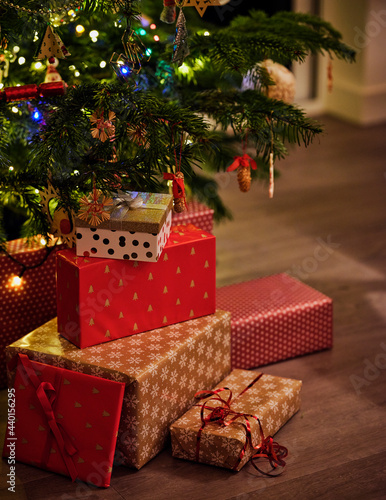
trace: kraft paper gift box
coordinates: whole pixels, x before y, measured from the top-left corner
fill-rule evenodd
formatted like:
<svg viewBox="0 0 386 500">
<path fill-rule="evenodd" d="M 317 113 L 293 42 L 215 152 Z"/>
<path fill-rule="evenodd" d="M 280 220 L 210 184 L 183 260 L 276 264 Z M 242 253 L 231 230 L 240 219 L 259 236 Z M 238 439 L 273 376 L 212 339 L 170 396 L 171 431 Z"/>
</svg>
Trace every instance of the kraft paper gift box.
<svg viewBox="0 0 386 500">
<path fill-rule="evenodd" d="M 66 338 L 82 348 L 201 316 L 215 313 L 215 237 L 190 225 L 186 226 L 175 226 L 161 258 L 157 263 L 134 262 L 104 259 L 76 257 L 72 250 L 65 250 L 58 253 L 57 287 L 58 293 L 58 330 Z"/>
<path fill-rule="evenodd" d="M 29 241 L 25 238 L 7 242 L 6 250 L 10 257 L 5 253 L 0 252 L 0 287 L 2 291 L 0 313 L 0 388 L 6 387 L 5 347 L 17 339 L 56 316 L 56 266 L 55 255 L 57 250 L 65 248 L 64 244 L 51 247 L 51 244 L 47 247 L 38 241 Z M 23 265 L 27 267 L 22 276 L 20 284 L 14 283 L 13 279 L 18 277 L 23 269 Z M 29 266 L 38 266 L 30 269 Z"/>
<path fill-rule="evenodd" d="M 246 418 L 240 417 L 228 426 L 222 426 L 216 421 L 209 422 L 204 427 L 201 417 L 201 406 L 204 404 L 211 408 L 219 407 L 222 403 L 209 398 L 201 400 L 171 426 L 172 452 L 174 457 L 190 460 L 235 470 L 240 470 L 256 452 L 249 443 L 245 450 L 245 455 L 242 454 L 247 438 L 245 427 Z M 253 415 L 259 419 L 265 439 L 275 434 L 300 408 L 300 394 L 302 382 L 297 380 L 284 378 L 245 370 L 233 370 L 230 375 L 215 387 L 231 389 L 218 393 L 227 401 L 231 390 L 232 396 L 230 408 L 237 413 Z M 256 419 L 249 415 L 248 419 L 251 429 L 252 446 L 258 447 L 261 443 L 261 437 L 259 425 Z M 234 415 L 230 414 L 225 418 L 225 422 L 231 419 Z M 204 411 L 204 418 L 208 416 L 208 411 Z"/>
<path fill-rule="evenodd" d="M 49 322 L 13 344 L 7 348 L 7 358 L 11 359 L 18 353 L 25 353 L 31 359 L 48 364 L 116 381 L 124 382 L 126 386 L 117 444 L 116 462 L 139 469 L 160 451 L 165 445 L 169 435 L 168 427 L 194 403 L 194 395 L 198 389 L 210 389 L 230 372 L 230 313 L 217 310 L 215 314 L 117 340 L 113 342 L 80 350 L 57 333 L 55 319 Z M 14 373 L 10 373 L 10 384 Z"/>
<path fill-rule="evenodd" d="M 333 304 L 332 299 L 284 273 L 224 287 L 217 289 L 216 307 L 232 312 L 232 322 L 231 346 L 232 353 L 232 368 L 238 368 L 249 369 L 282 360 L 332 347 L 333 339 Z"/>
<path fill-rule="evenodd" d="M 214 210 L 199 202 L 195 200 L 191 200 L 187 202 L 187 208 L 184 212 L 180 213 L 172 213 L 172 225 L 185 224 L 192 224 L 201 229 L 210 233 L 212 233 L 213 229 L 213 218 Z"/>
<path fill-rule="evenodd" d="M 159 258 L 170 234 L 172 216 L 173 196 L 168 194 L 133 192 L 127 192 L 116 198 L 109 214 L 109 219 L 101 222 L 95 228 L 86 221 L 78 216 L 75 220 L 77 241 L 76 252 L 78 256 L 82 256 L 115 259 L 121 259 L 150 262 L 156 262 Z M 130 199 L 138 199 L 139 195 L 144 202 L 139 208 L 129 209 Z"/>
<path fill-rule="evenodd" d="M 72 480 L 79 479 L 100 487 L 109 487 L 125 385 L 124 384 L 29 360 L 25 354 L 19 354 L 10 361 L 17 365 L 14 385 L 8 393 L 9 409 L 14 411 L 9 412 L 3 455 L 11 460 L 15 460 L 54 472 L 70 476 Z"/>
</svg>

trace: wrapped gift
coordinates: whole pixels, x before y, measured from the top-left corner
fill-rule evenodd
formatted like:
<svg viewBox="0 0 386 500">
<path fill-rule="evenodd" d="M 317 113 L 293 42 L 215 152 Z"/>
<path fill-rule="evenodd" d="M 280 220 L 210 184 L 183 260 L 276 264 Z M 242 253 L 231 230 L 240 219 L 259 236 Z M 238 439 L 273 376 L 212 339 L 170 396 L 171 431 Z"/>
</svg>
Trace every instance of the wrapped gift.
<svg viewBox="0 0 386 500">
<path fill-rule="evenodd" d="M 220 466 L 238 471 L 247 463 L 252 456 L 263 456 L 269 459 L 273 466 L 284 465 L 282 459 L 286 454 L 286 449 L 273 442 L 272 436 L 300 409 L 300 394 L 302 382 L 247 370 L 234 370 L 213 391 L 209 391 L 209 397 L 201 400 L 171 426 L 172 451 L 174 457 Z M 206 394 L 197 394 L 201 397 Z"/>
<path fill-rule="evenodd" d="M 212 233 L 213 229 L 213 218 L 214 210 L 209 208 L 195 200 L 187 201 L 187 208 L 185 212 L 179 213 L 172 213 L 172 225 L 185 224 L 192 224 L 201 229 L 210 233 Z"/>
<path fill-rule="evenodd" d="M 125 393 L 117 443 L 116 461 L 129 466 L 140 468 L 160 451 L 167 441 L 169 425 L 186 411 L 194 403 L 194 395 L 197 389 L 210 389 L 230 372 L 230 313 L 217 310 L 215 314 L 159 329 L 80 350 L 57 333 L 55 320 L 52 320 L 7 348 L 7 358 L 11 359 L 18 353 L 24 353 L 34 360 L 88 374 L 126 383 Z M 10 384 L 14 376 L 10 372 Z"/>
<path fill-rule="evenodd" d="M 14 341 L 50 319 L 56 316 L 55 252 L 59 249 L 64 249 L 65 245 L 46 246 L 38 241 L 28 241 L 24 238 L 10 241 L 6 245 L 6 252 L 0 252 L 0 287 L 2 291 L 0 314 L 0 389 L 6 385 L 5 347 Z"/>
<path fill-rule="evenodd" d="M 48 470 L 70 476 L 72 480 L 79 479 L 100 487 L 109 487 L 125 384 L 29 360 L 25 354 L 20 354 L 11 360 L 17 365 L 14 386 L 8 392 L 9 415 L 3 456 Z"/>
<path fill-rule="evenodd" d="M 293 278 L 283 273 L 238 284 L 227 286 L 217 289 L 216 307 L 230 311 L 232 315 L 232 368 L 242 368 L 247 369 L 332 347 L 333 315 L 333 308 L 332 299 Z"/>
<path fill-rule="evenodd" d="M 77 241 L 76 248 L 77 255 L 81 256 L 151 262 L 156 262 L 159 258 L 170 234 L 173 200 L 172 195 L 156 193 L 127 192 L 115 199 L 108 219 L 101 222 L 95 227 L 90 226 L 87 217 L 83 218 L 77 217 L 75 221 Z M 138 200 L 144 202 L 139 205 Z"/>
<path fill-rule="evenodd" d="M 61 251 L 58 255 L 57 287 L 58 291 L 58 330 L 66 338 L 81 348 L 213 313 L 215 309 L 215 237 L 190 225 L 174 227 L 162 257 L 158 263 L 151 263 L 77 257 L 72 250 Z"/>
</svg>

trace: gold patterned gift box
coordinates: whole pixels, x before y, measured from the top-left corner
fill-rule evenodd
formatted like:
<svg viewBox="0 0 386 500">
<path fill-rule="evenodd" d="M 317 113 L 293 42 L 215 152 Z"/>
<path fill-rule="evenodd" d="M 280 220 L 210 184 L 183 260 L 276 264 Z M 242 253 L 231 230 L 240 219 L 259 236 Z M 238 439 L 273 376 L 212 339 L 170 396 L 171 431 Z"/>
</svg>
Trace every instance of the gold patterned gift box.
<svg viewBox="0 0 386 500">
<path fill-rule="evenodd" d="M 246 448 L 243 455 L 243 449 L 247 439 L 247 434 L 245 429 L 246 421 L 244 417 L 239 417 L 229 426 L 219 425 L 218 411 L 215 415 L 216 421 L 209 422 L 204 426 L 201 416 L 202 404 L 214 408 L 222 406 L 221 402 L 208 398 L 197 402 L 188 412 L 171 425 L 172 452 L 175 457 L 236 470 L 240 470 L 256 452 L 249 444 Z M 236 369 L 215 388 L 228 388 L 232 393 L 232 399 L 230 403 L 231 413 L 225 418 L 225 422 L 229 421 L 236 413 L 253 415 L 260 420 L 262 430 L 265 438 L 272 436 L 300 409 L 300 399 L 301 381 L 264 374 L 252 371 Z M 255 447 L 261 443 L 259 425 L 257 419 L 248 416 L 251 428 L 252 443 Z M 229 390 L 220 392 L 223 400 L 227 401 L 230 394 Z M 203 416 L 204 420 L 208 415 L 209 410 L 205 410 Z"/>
<path fill-rule="evenodd" d="M 158 193 L 122 192 L 115 200 L 108 214 L 108 219 L 101 222 L 96 226 L 90 225 L 87 214 L 80 215 L 75 219 L 77 241 L 76 248 L 76 254 L 80 256 L 153 262 L 158 260 L 169 237 L 172 219 L 172 213 L 173 199 L 172 195 Z M 133 202 L 136 208 L 130 207 Z M 137 200 L 144 202 L 138 204 Z"/>
<path fill-rule="evenodd" d="M 55 319 L 47 323 L 14 343 L 7 348 L 8 367 L 16 354 L 24 353 L 32 360 L 108 379 L 126 383 L 116 451 L 116 462 L 139 469 L 158 453 L 165 446 L 169 433 L 169 426 L 195 402 L 194 395 L 198 389 L 210 389 L 230 372 L 230 313 L 217 310 L 215 314 L 117 340 L 109 343 L 90 347 L 81 350 L 58 334 Z M 14 374 L 9 373 L 10 385 Z"/>
</svg>

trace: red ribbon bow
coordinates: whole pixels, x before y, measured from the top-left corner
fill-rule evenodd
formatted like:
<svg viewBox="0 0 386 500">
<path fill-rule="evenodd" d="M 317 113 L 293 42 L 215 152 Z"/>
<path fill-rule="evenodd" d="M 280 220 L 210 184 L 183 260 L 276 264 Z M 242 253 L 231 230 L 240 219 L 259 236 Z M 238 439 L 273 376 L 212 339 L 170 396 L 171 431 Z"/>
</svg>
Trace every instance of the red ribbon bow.
<svg viewBox="0 0 386 500">
<path fill-rule="evenodd" d="M 23 354 L 18 354 L 19 359 L 25 370 L 26 375 L 32 383 L 36 390 L 36 394 L 38 399 L 47 419 L 47 422 L 55 438 L 61 455 L 66 465 L 68 471 L 71 477 L 72 481 L 76 480 L 78 476 L 77 470 L 72 458 L 77 451 L 66 432 L 59 422 L 57 422 L 54 413 L 53 407 L 56 397 L 56 391 L 52 384 L 48 382 L 41 382 L 34 369 L 28 357 Z M 43 465 L 48 461 L 43 459 L 42 461 Z M 46 447 L 48 453 L 48 447 Z"/>
<path fill-rule="evenodd" d="M 162 177 L 166 180 L 172 180 L 173 182 L 172 191 L 173 189 L 173 197 L 176 198 L 183 198 L 186 206 L 185 189 L 184 183 L 184 179 L 182 178 L 177 177 L 176 175 L 172 173 L 164 172 Z"/>
<path fill-rule="evenodd" d="M 239 423 L 244 427 L 246 435 L 246 440 L 233 469 L 235 471 L 245 455 L 248 445 L 253 448 L 256 452 L 250 459 L 254 468 L 264 475 L 271 476 L 278 475 L 265 472 L 258 468 L 253 461 L 259 458 L 264 458 L 268 460 L 272 468 L 275 469 L 279 466 L 284 468 L 285 464 L 284 458 L 288 455 L 288 449 L 274 441 L 271 436 L 265 438 L 259 418 L 254 415 L 235 411 L 231 408 L 232 398 L 232 391 L 225 387 L 210 391 L 200 391 L 195 394 L 196 398 L 201 399 L 210 397 L 206 402 L 201 405 L 201 412 L 200 412 L 202 424 L 197 434 L 196 455 L 196 461 L 199 462 L 199 457 L 201 436 L 205 426 L 211 423 L 221 426 L 228 426 L 234 423 L 239 419 L 245 420 Z M 249 418 L 255 419 L 259 425 L 260 441 L 256 446 L 253 445 L 251 427 Z M 239 397 L 257 382 L 263 374 L 259 374 L 238 397 Z M 228 400 L 223 399 L 218 393 L 228 390 L 229 392 Z M 211 406 L 207 403 L 211 401 L 219 401 L 221 405 L 215 406 Z M 205 416 L 205 410 L 211 412 Z"/>
<path fill-rule="evenodd" d="M 241 167 L 245 168 L 249 167 L 253 169 L 257 169 L 257 165 L 255 160 L 247 154 L 246 153 L 241 156 L 235 156 L 233 162 L 227 169 L 228 172 L 235 170 L 239 167 Z"/>
</svg>

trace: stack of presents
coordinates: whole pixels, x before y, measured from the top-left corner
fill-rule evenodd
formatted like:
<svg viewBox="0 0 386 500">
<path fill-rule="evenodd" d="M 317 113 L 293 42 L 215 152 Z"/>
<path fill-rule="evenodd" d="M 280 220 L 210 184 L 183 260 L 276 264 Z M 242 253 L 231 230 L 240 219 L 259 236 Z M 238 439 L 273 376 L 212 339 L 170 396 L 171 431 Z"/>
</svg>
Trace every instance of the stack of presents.
<svg viewBox="0 0 386 500">
<path fill-rule="evenodd" d="M 123 465 L 140 469 L 164 448 L 171 436 L 172 452 L 175 457 L 238 470 L 254 456 L 266 456 L 274 468 L 284 463 L 285 449 L 273 442 L 272 437 L 300 408 L 301 381 L 272 376 L 252 369 L 265 364 L 330 347 L 332 343 L 332 300 L 285 274 L 277 275 L 216 289 L 216 241 L 211 232 L 213 222 L 211 210 L 196 205 L 182 215 L 172 215 L 172 195 L 140 193 L 144 203 L 138 208 L 120 213 L 95 227 L 77 218 L 77 249 L 63 249 L 56 253 L 57 277 L 57 316 L 6 347 L 9 386 L 15 399 L 15 425 L 8 427 L 3 455 L 16 453 L 16 460 L 104 487 L 109 486 L 113 465 Z"/>
</svg>

